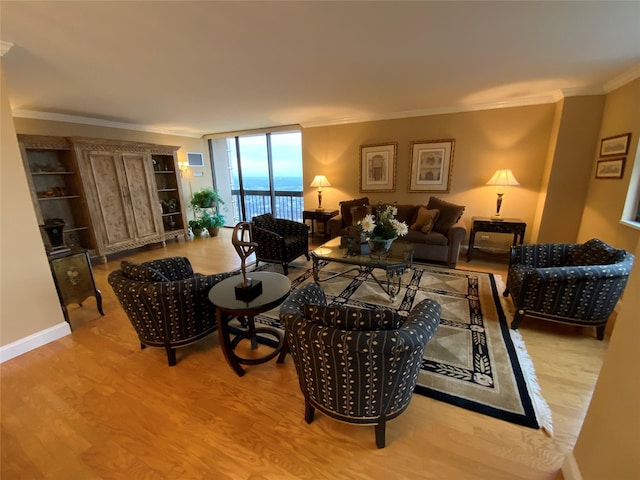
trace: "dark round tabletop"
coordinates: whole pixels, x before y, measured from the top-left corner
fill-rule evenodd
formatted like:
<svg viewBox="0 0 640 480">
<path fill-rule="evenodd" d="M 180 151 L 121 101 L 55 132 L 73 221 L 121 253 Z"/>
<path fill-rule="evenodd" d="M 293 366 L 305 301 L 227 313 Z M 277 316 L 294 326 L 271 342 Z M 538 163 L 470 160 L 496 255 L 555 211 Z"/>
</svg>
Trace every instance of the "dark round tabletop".
<svg viewBox="0 0 640 480">
<path fill-rule="evenodd" d="M 260 313 L 271 309 L 277 306 L 288 296 L 291 286 L 291 281 L 285 276 L 281 274 L 273 272 L 249 272 L 246 277 L 256 280 L 261 280 L 262 284 L 263 292 L 253 300 L 249 301 L 239 300 L 235 298 L 235 286 L 241 283 L 243 279 L 242 275 L 230 277 L 218 283 L 212 287 L 208 295 L 209 300 L 217 307 L 230 313 L 239 313 L 250 314 L 251 312 Z"/>
</svg>

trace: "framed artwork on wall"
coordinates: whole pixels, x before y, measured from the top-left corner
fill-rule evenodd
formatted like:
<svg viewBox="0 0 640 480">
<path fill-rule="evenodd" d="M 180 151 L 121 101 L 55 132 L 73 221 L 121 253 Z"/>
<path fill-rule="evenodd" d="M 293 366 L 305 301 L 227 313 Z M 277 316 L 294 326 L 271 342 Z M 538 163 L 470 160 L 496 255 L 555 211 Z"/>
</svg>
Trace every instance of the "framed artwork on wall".
<svg viewBox="0 0 640 480">
<path fill-rule="evenodd" d="M 600 160 L 597 162 L 596 173 L 595 178 L 600 179 L 621 179 L 623 175 L 624 170 L 624 166 L 626 158 L 619 158 L 617 159 Z"/>
<path fill-rule="evenodd" d="M 452 172 L 455 141 L 454 139 L 445 139 L 447 140 L 417 141 L 411 143 L 411 148 L 409 192 L 438 192 L 445 193 L 449 192 Z"/>
<path fill-rule="evenodd" d="M 619 135 L 605 138 L 601 140 L 600 157 L 621 156 L 627 155 L 630 141 L 631 133 Z"/>
<path fill-rule="evenodd" d="M 364 145 L 360 146 L 360 192 L 391 192 L 395 191 L 396 181 L 396 167 L 397 143 L 380 144 Z"/>
<path fill-rule="evenodd" d="M 191 167 L 204 167 L 204 165 L 203 154 L 198 152 L 188 152 L 187 154 L 187 158 L 188 166 Z"/>
</svg>

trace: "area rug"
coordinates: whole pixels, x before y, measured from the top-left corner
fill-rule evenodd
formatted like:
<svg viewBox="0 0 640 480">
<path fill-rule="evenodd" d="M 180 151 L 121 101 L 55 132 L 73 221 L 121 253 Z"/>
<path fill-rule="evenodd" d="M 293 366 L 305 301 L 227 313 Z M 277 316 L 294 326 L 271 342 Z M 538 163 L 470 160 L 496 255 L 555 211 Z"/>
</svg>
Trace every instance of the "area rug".
<svg viewBox="0 0 640 480">
<path fill-rule="evenodd" d="M 519 332 L 509 329 L 505 313 L 509 300 L 502 298 L 503 285 L 500 276 L 486 273 L 449 269 L 414 263 L 412 268 L 405 271 L 400 291 L 393 302 L 371 278 L 354 271 L 322 283 L 322 278 L 352 267 L 330 262 L 320 269 L 320 281 L 330 303 L 368 308 L 380 308 L 392 310 L 405 317 L 413 306 L 427 298 L 435 299 L 442 307 L 441 322 L 437 332 L 426 347 L 421 372 L 414 392 L 470 410 L 527 427 L 543 429 L 552 435 L 551 411 L 540 393 L 532 363 Z M 314 280 L 309 263 L 301 262 L 290 266 L 289 274 L 293 288 Z M 279 328 L 278 308 L 256 317 L 256 321 Z M 384 271 L 373 270 L 380 281 L 384 279 Z M 259 270 L 274 268 L 262 265 Z"/>
</svg>

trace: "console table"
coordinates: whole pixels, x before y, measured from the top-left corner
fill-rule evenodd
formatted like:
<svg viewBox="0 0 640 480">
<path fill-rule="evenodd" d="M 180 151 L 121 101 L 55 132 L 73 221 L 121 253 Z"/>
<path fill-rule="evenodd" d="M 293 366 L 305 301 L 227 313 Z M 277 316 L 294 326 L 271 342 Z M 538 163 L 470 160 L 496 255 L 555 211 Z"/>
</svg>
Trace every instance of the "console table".
<svg viewBox="0 0 640 480">
<path fill-rule="evenodd" d="M 331 217 L 338 215 L 339 211 L 335 210 L 330 211 L 328 210 L 303 210 L 303 222 L 310 219 L 311 225 L 311 235 L 314 236 L 314 222 L 320 222 L 324 224 L 324 233 L 325 237 L 327 233 L 326 223 Z"/>
<path fill-rule="evenodd" d="M 473 252 L 476 232 L 505 233 L 513 235 L 513 245 L 519 244 L 523 244 L 526 227 L 526 223 L 520 219 L 514 218 L 505 218 L 501 220 L 496 220 L 486 217 L 472 217 L 472 227 L 469 238 L 469 242 L 466 257 L 467 261 L 471 260 Z"/>
</svg>

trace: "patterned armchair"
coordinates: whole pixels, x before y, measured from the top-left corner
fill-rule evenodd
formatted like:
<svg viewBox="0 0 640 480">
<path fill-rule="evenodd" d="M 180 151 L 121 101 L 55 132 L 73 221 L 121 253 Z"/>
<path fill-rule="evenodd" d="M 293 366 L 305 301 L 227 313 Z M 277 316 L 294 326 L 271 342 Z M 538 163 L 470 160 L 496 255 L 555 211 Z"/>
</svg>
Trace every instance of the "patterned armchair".
<svg viewBox="0 0 640 480">
<path fill-rule="evenodd" d="M 440 319 L 440 305 L 432 300 L 424 300 L 414 307 L 405 321 L 393 312 L 340 306 L 328 306 L 324 292 L 317 283 L 309 283 L 293 291 L 280 308 L 280 318 L 285 328 L 286 340 L 295 365 L 301 390 L 305 398 L 305 421 L 311 424 L 316 409 L 329 416 L 345 422 L 375 426 L 377 448 L 384 448 L 386 421 L 395 418 L 407 408 L 419 374 L 425 346 L 437 329 Z"/>
<path fill-rule="evenodd" d="M 258 244 L 256 248 L 256 267 L 260 261 L 271 263 L 279 263 L 283 265 L 284 275 L 288 275 L 288 263 L 300 256 L 305 255 L 308 261 L 310 259 L 309 252 L 308 228 L 305 224 L 289 220 L 276 218 L 270 213 L 257 216 L 252 218 L 252 241 Z"/>
<path fill-rule="evenodd" d="M 597 338 L 602 340 L 608 318 L 624 290 L 633 262 L 634 256 L 624 250 L 618 250 L 597 239 L 593 239 L 583 244 L 537 244 L 512 247 L 506 288 L 503 295 L 507 296 L 511 294 L 516 310 L 511 327 L 517 329 L 525 316 L 529 316 L 575 325 L 596 327 Z"/>
<path fill-rule="evenodd" d="M 190 344 L 208 335 L 217 328 L 215 306 L 208 300 L 208 293 L 212 286 L 233 273 L 206 275 L 194 273 L 189 260 L 184 257 L 172 257 L 136 264 L 126 261 L 121 262 L 121 268 L 110 273 L 108 280 L 137 334 L 142 348 L 149 346 L 165 347 L 169 366 L 174 366 L 176 362 L 175 348 Z"/>
</svg>

